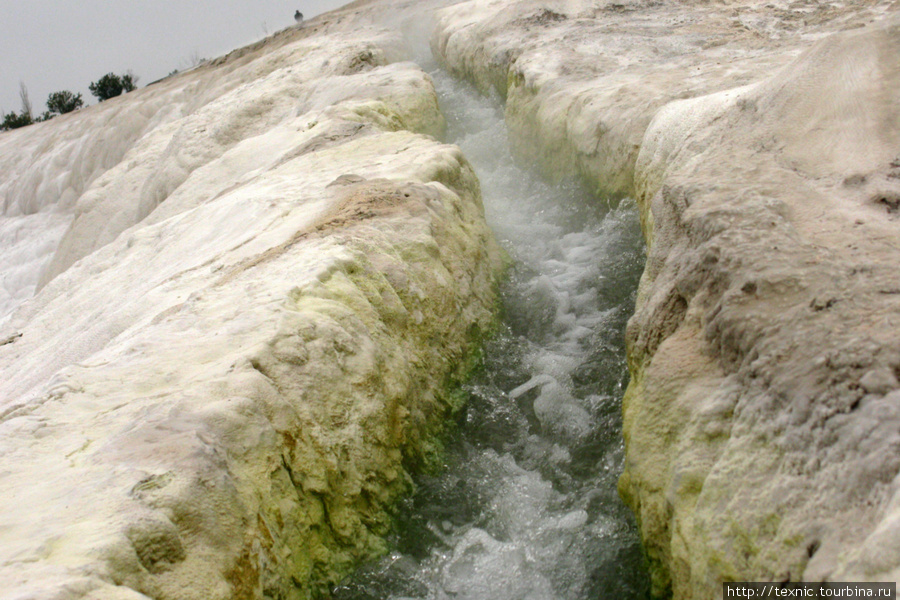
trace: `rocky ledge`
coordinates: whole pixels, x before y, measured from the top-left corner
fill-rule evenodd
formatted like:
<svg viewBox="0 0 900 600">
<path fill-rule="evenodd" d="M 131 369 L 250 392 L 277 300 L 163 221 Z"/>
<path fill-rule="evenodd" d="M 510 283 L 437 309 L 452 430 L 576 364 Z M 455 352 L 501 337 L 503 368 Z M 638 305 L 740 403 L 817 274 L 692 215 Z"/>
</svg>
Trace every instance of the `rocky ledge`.
<svg viewBox="0 0 900 600">
<path fill-rule="evenodd" d="M 307 598 L 326 590 L 361 560 L 381 552 L 392 503 L 410 487 L 409 472 L 434 460 L 436 436 L 459 404 L 453 392 L 484 332 L 492 326 L 498 253 L 483 219 L 478 182 L 458 148 L 435 142 L 443 123 L 429 76 L 403 58 L 397 35 L 337 13 L 282 33 L 191 71 L 47 123 L 0 135 L 3 310 L 0 321 L 0 597 L 22 599 L 188 599 Z"/>
<path fill-rule="evenodd" d="M 452 384 L 465 376 L 468 355 L 491 323 L 498 252 L 483 222 L 477 181 L 458 149 L 434 141 L 442 123 L 431 81 L 405 57 L 398 35 L 372 23 L 385 15 L 377 3 L 363 2 L 127 96 L 0 137 L 3 261 L 0 267 L 0 469 L 0 573 L 2 598 L 182 599 L 309 598 L 381 549 L 390 504 L 409 487 L 409 473 L 435 456 L 434 437 L 455 407 Z M 603 194 L 638 198 L 649 256 L 628 336 L 632 381 L 624 401 L 627 466 L 619 488 L 637 515 L 658 597 L 713 599 L 728 580 L 897 580 L 900 575 L 900 366 L 897 219 L 900 207 L 900 7 L 895 0 L 796 1 L 470 0 L 441 11 L 431 46 L 450 69 L 503 96 L 515 151 L 553 177 L 584 176 Z M 392 3 L 391 20 L 426 3 Z"/>
<path fill-rule="evenodd" d="M 552 176 L 586 176 L 602 194 L 635 196 L 640 205 L 649 258 L 628 332 L 631 379 L 624 406 L 627 464 L 619 490 L 637 514 L 657 596 L 700 599 L 721 596 L 721 581 L 897 580 L 900 576 L 900 309 L 900 220 L 900 4 L 889 1 L 754 1 L 712 2 L 473 0 L 442 11 L 431 46 L 451 70 L 504 97 L 511 134 L 522 159 L 534 161 Z"/>
</svg>

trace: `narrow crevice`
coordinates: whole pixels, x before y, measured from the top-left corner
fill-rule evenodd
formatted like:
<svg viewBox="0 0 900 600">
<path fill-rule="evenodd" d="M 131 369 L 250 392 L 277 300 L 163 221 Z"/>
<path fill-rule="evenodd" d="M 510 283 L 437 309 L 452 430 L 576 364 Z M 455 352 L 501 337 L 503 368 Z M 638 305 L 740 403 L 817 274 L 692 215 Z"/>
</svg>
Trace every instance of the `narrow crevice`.
<svg viewBox="0 0 900 600">
<path fill-rule="evenodd" d="M 632 514 L 617 496 L 616 483 L 625 461 L 621 433 L 621 399 L 628 381 L 624 341 L 625 324 L 632 311 L 645 256 L 637 209 L 632 201 L 610 202 L 591 195 L 577 182 L 550 185 L 515 163 L 508 147 L 502 107 L 428 62 L 419 61 L 430 69 L 448 125 L 447 142 L 458 144 L 480 177 L 487 221 L 513 262 L 502 291 L 503 320 L 498 335 L 486 345 L 483 372 L 464 388 L 468 396 L 457 436 L 448 444 L 444 473 L 416 479 L 417 493 L 401 507 L 390 555 L 363 568 L 333 591 L 334 600 L 409 598 L 424 600 L 447 598 L 510 600 L 523 597 L 574 600 L 603 597 L 635 600 L 649 596 L 649 576 Z"/>
</svg>

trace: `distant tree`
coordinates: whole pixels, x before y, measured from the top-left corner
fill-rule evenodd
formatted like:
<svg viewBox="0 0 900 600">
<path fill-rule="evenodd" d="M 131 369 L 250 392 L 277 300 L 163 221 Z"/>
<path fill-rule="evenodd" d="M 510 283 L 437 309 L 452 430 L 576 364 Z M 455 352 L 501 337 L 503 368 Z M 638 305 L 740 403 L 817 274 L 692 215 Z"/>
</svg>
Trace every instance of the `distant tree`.
<svg viewBox="0 0 900 600">
<path fill-rule="evenodd" d="M 206 59 L 202 57 L 197 49 L 195 49 L 181 62 L 181 68 L 185 70 L 189 70 L 197 67 L 201 65 L 206 62 Z"/>
<path fill-rule="evenodd" d="M 89 89 L 94 96 L 101 102 L 114 97 L 121 95 L 123 91 L 123 86 L 121 78 L 117 75 L 113 73 L 108 73 L 95 82 L 89 83 Z"/>
<path fill-rule="evenodd" d="M 102 77 L 96 82 L 89 84 L 89 89 L 94 96 L 101 102 L 120 95 L 124 92 L 129 92 L 135 90 L 138 77 L 129 72 L 122 76 L 112 73 L 108 73 Z"/>
<path fill-rule="evenodd" d="M 20 82 L 20 96 L 22 107 L 19 114 L 12 112 L 2 115 L 2 122 L 0 122 L 0 130 L 9 130 L 19 128 L 30 125 L 35 122 L 32 116 L 32 108 L 27 89 L 23 82 Z"/>
<path fill-rule="evenodd" d="M 11 112 L 4 115 L 3 118 L 2 123 L 0 123 L 0 130 L 9 130 L 31 125 L 33 122 L 31 115 L 27 113 L 22 113 L 18 114 Z"/>
<path fill-rule="evenodd" d="M 75 111 L 84 105 L 81 93 L 76 94 L 66 90 L 50 93 L 46 105 L 50 114 L 64 114 Z"/>
<path fill-rule="evenodd" d="M 139 77 L 135 75 L 129 70 L 126 74 L 122 76 L 123 91 L 127 93 L 136 90 L 137 84 Z"/>
<path fill-rule="evenodd" d="M 30 101 L 28 92 L 27 88 L 24 83 L 20 81 L 21 115 L 27 115 L 30 120 L 32 116 L 32 106 Z"/>
</svg>

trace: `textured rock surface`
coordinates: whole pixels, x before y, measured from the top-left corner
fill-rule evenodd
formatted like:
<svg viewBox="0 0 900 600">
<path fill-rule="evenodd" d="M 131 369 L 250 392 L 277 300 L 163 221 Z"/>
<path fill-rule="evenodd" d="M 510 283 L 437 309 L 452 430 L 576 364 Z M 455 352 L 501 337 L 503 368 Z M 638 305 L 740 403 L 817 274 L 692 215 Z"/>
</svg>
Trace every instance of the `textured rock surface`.
<svg viewBox="0 0 900 600">
<path fill-rule="evenodd" d="M 625 402 L 627 466 L 619 487 L 638 515 L 657 594 L 686 598 L 715 598 L 727 580 L 897 580 L 900 575 L 900 534 L 898 522 L 900 324 L 897 211 L 900 199 L 900 36 L 897 2 L 496 2 L 478 0 L 443 10 L 432 46 L 451 69 L 501 93 L 519 153 L 558 177 L 578 173 L 609 193 L 634 194 L 640 203 L 649 256 L 628 338 L 632 381 Z"/>
<path fill-rule="evenodd" d="M 379 551 L 389 522 L 385 510 L 409 485 L 408 470 L 433 458 L 433 437 L 455 405 L 451 384 L 465 375 L 467 353 L 492 321 L 497 253 L 483 220 L 477 179 L 457 148 L 434 141 L 443 124 L 429 77 L 411 63 L 398 63 L 400 43 L 392 34 L 357 22 L 350 28 L 345 14 L 323 18 L 183 75 L 41 125 L 0 135 L 4 242 L 12 245 L 3 255 L 4 313 L 0 338 L 0 598 L 189 599 L 306 598 L 343 575 L 358 561 Z"/>
<path fill-rule="evenodd" d="M 900 417 L 896 374 L 900 368 L 898 284 L 895 205 L 900 194 L 900 20 L 894 24 L 827 37 L 772 78 L 744 89 L 669 105 L 654 119 L 641 153 L 637 177 L 654 224 L 653 247 L 644 278 L 644 298 L 629 330 L 634 379 L 626 405 L 631 462 L 622 486 L 640 513 L 645 534 L 669 569 L 678 597 L 696 597 L 722 579 L 897 580 L 900 575 L 900 532 L 897 528 Z"/>
</svg>

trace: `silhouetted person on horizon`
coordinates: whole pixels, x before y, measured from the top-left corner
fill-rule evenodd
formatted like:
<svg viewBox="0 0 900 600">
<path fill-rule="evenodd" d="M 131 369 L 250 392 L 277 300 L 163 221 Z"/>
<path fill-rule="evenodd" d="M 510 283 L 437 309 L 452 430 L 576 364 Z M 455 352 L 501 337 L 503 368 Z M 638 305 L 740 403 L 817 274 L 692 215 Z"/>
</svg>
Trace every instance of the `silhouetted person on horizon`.
<svg viewBox="0 0 900 600">
<path fill-rule="evenodd" d="M 298 9 L 295 13 L 294 17 L 296 22 L 298 23 L 302 23 L 303 21 L 303 16 L 302 14 Z"/>
</svg>

